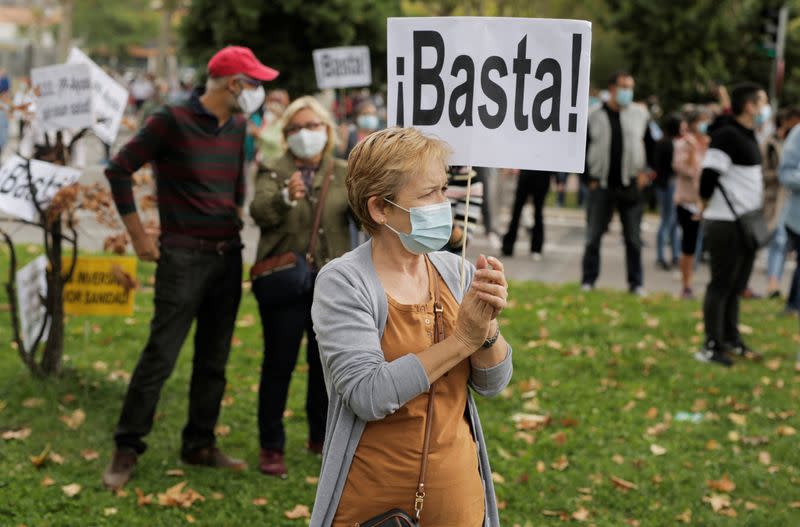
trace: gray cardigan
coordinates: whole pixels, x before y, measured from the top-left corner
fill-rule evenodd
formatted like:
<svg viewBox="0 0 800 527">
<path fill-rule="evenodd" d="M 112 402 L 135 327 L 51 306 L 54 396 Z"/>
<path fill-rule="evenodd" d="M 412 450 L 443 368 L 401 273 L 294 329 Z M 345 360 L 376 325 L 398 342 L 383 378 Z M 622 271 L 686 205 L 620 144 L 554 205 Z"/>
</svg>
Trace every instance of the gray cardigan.
<svg viewBox="0 0 800 527">
<path fill-rule="evenodd" d="M 348 475 L 351 462 L 367 422 L 383 419 L 417 396 L 428 391 L 430 386 L 425 370 L 416 355 L 410 354 L 390 362 L 386 361 L 380 345 L 388 314 L 388 304 L 385 292 L 373 265 L 371 240 L 322 268 L 317 278 L 312 309 L 312 316 L 319 347 L 329 401 L 322 467 L 310 527 L 327 527 L 331 525 Z M 500 527 L 487 450 L 476 406 L 470 392 L 468 396 L 469 415 L 473 434 L 477 441 L 479 464 L 486 500 L 484 527 Z M 512 375 L 511 347 L 501 364 L 488 369 L 472 368 L 468 386 L 482 396 L 494 396 L 506 387 Z M 460 259 L 451 253 L 439 252 L 430 254 L 430 259 L 459 303 L 462 297 L 460 293 Z M 474 274 L 474 267 L 468 266 L 467 288 Z"/>
<path fill-rule="evenodd" d="M 623 150 L 621 163 L 622 167 L 622 185 L 627 186 L 636 181 L 636 177 L 646 166 L 646 158 L 644 142 L 644 138 L 649 120 L 649 113 L 641 104 L 632 104 L 620 111 L 620 121 L 622 132 Z M 599 180 L 601 188 L 607 188 L 610 165 L 611 125 L 604 106 L 600 106 L 590 113 L 588 119 L 588 139 L 587 166 L 589 177 Z"/>
</svg>

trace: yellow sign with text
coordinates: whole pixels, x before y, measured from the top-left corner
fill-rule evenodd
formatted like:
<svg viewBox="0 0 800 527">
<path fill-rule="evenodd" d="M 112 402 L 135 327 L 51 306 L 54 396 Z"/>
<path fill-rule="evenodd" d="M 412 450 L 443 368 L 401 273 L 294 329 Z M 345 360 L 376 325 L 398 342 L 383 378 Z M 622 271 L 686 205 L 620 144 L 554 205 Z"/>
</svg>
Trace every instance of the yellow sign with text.
<svg viewBox="0 0 800 527">
<path fill-rule="evenodd" d="M 67 315 L 132 316 L 135 298 L 137 261 L 134 257 L 79 257 L 71 280 L 64 286 L 64 308 Z M 66 272 L 71 262 L 69 258 L 64 258 L 63 265 Z"/>
</svg>

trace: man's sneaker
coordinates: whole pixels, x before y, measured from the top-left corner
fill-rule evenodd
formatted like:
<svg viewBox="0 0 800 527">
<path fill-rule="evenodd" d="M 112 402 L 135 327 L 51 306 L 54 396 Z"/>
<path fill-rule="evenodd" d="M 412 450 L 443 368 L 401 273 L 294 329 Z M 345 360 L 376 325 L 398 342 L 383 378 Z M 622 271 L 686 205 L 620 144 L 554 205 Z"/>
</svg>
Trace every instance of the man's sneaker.
<svg viewBox="0 0 800 527">
<path fill-rule="evenodd" d="M 533 252 L 531 257 L 534 262 L 538 262 L 542 261 L 542 254 L 539 252 Z"/>
<path fill-rule="evenodd" d="M 114 491 L 121 489 L 129 480 L 137 462 L 138 454 L 134 449 L 126 447 L 120 447 L 114 449 L 110 463 L 103 473 L 102 480 L 105 487 Z"/>
<path fill-rule="evenodd" d="M 694 358 L 700 362 L 709 363 L 716 363 L 725 367 L 730 367 L 733 365 L 733 361 L 729 358 L 726 355 L 714 341 L 708 341 L 703 349 L 695 353 Z"/>
<path fill-rule="evenodd" d="M 317 455 L 322 455 L 324 447 L 324 442 L 319 442 L 313 441 L 309 439 L 306 444 L 306 449 L 311 453 Z"/>
<path fill-rule="evenodd" d="M 733 344 L 729 345 L 729 352 L 733 355 L 738 357 L 756 362 L 761 361 L 763 357 L 760 353 L 750 348 L 745 343 L 740 341 L 740 342 Z"/>
<path fill-rule="evenodd" d="M 242 460 L 232 458 L 223 453 L 218 447 L 208 447 L 198 448 L 181 454 L 181 460 L 185 463 L 191 465 L 204 466 L 214 468 L 223 468 L 237 471 L 241 471 L 247 469 L 247 464 Z"/>
<path fill-rule="evenodd" d="M 681 295 L 681 299 L 686 300 L 694 300 L 695 298 L 693 291 L 691 288 L 684 288 Z"/>
<path fill-rule="evenodd" d="M 489 232 L 487 236 L 490 247 L 495 251 L 501 250 L 502 245 L 502 240 L 497 233 L 493 232 Z"/>
<path fill-rule="evenodd" d="M 259 468 L 262 473 L 268 475 L 280 477 L 282 479 L 286 479 L 288 475 L 288 471 L 285 464 L 283 451 L 278 449 L 262 449 L 260 450 L 259 461 Z"/>
<path fill-rule="evenodd" d="M 590 292 L 594 290 L 594 285 L 589 283 L 583 283 L 581 287 L 581 291 L 584 292 Z"/>
<path fill-rule="evenodd" d="M 646 297 L 647 293 L 645 289 L 641 286 L 637 286 L 629 289 L 630 293 L 635 296 L 642 298 Z"/>
</svg>

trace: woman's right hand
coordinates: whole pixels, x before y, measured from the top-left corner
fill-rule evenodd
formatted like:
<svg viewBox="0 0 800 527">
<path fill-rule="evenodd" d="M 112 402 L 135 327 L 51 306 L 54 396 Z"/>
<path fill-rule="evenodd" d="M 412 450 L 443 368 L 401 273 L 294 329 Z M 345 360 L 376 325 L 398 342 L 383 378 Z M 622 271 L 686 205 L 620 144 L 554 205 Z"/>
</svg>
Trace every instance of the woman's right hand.
<svg viewBox="0 0 800 527">
<path fill-rule="evenodd" d="M 305 197 L 306 193 L 306 189 L 305 184 L 302 179 L 302 175 L 300 171 L 295 171 L 292 175 L 288 182 L 288 189 L 289 199 L 292 201 L 296 201 Z"/>
</svg>

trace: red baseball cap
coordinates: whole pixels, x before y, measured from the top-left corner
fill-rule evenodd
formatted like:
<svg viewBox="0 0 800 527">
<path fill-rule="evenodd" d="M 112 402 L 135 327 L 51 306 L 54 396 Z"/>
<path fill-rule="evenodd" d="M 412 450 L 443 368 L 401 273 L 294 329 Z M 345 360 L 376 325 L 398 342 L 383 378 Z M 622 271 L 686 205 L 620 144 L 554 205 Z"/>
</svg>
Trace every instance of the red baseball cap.
<svg viewBox="0 0 800 527">
<path fill-rule="evenodd" d="M 210 77 L 225 77 L 239 74 L 243 74 L 254 79 L 262 81 L 271 81 L 278 77 L 279 72 L 261 63 L 255 56 L 250 48 L 238 46 L 228 46 L 217 52 L 208 62 L 208 73 Z"/>
</svg>

